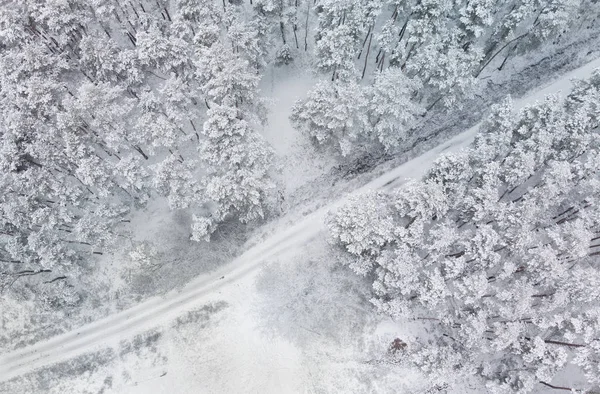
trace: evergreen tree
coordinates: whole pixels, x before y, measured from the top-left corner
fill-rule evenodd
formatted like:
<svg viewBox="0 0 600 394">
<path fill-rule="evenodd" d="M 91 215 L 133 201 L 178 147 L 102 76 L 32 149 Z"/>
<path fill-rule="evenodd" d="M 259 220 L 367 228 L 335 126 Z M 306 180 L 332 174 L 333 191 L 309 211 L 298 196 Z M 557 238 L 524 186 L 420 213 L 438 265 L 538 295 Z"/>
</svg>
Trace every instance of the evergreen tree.
<svg viewBox="0 0 600 394">
<path fill-rule="evenodd" d="M 515 114 L 508 101 L 496 107 L 468 151 L 441 157 L 422 180 L 415 181 L 388 195 L 380 193 L 357 197 L 331 217 L 329 223 L 331 236 L 344 253 L 344 260 L 357 274 L 373 276 L 374 303 L 378 309 L 395 317 L 431 322 L 435 341 L 422 337 L 409 344 L 402 360 L 413 362 L 431 373 L 477 375 L 484 379 L 492 392 L 531 392 L 539 383 L 548 387 L 558 374 L 570 365 L 580 366 L 592 388 L 598 388 L 598 375 L 600 275 L 596 252 L 600 211 L 597 203 L 600 142 L 598 131 L 600 71 L 588 81 L 580 82 L 565 101 L 550 97 Z"/>
</svg>

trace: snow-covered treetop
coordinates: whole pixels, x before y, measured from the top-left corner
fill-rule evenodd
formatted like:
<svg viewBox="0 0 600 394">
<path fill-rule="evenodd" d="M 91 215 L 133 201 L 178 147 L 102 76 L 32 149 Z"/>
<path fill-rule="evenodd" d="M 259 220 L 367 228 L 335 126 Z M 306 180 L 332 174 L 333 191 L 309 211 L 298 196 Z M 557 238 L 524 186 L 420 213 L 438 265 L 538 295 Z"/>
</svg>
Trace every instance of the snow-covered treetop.
<svg viewBox="0 0 600 394">
<path fill-rule="evenodd" d="M 410 359 L 423 366 L 426 358 L 444 373 L 457 372 L 482 376 L 492 392 L 529 392 L 540 382 L 547 384 L 570 363 L 581 367 L 591 386 L 597 388 L 600 326 L 600 270 L 597 253 L 600 212 L 597 196 L 600 191 L 600 137 L 598 133 L 600 109 L 600 73 L 598 69 L 589 81 L 580 81 L 565 101 L 555 95 L 515 113 L 509 100 L 495 107 L 470 148 L 460 153 L 446 155 L 437 160 L 422 180 L 414 181 L 389 194 L 375 193 L 356 197 L 329 219 L 331 238 L 344 250 L 344 260 L 356 273 L 374 275 L 374 303 L 381 310 L 398 318 L 420 319 L 433 322 L 435 343 L 425 341 L 412 344 Z M 441 348 L 433 360 L 432 348 Z"/>
</svg>

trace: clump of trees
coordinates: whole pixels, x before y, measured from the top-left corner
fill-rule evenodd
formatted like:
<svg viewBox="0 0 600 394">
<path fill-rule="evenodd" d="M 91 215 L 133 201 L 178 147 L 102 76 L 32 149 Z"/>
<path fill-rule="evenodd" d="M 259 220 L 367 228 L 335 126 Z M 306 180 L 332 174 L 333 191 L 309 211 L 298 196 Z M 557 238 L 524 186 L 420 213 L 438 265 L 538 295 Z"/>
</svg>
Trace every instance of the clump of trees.
<svg viewBox="0 0 600 394">
<path fill-rule="evenodd" d="M 307 133 L 317 145 L 322 145 L 344 156 L 380 150 L 392 151 L 402 145 L 413 134 L 419 119 L 436 105 L 448 107 L 460 106 L 461 101 L 472 96 L 476 89 L 482 72 L 495 66 L 499 71 L 516 55 L 527 53 L 547 43 L 554 42 L 570 29 L 577 29 L 598 16 L 598 7 L 593 1 L 563 0 L 506 1 L 502 0 L 461 1 L 328 0 L 318 2 L 315 8 L 318 25 L 315 32 L 315 68 L 330 80 L 315 86 L 307 98 L 296 103 L 291 119 L 297 128 Z"/>
<path fill-rule="evenodd" d="M 571 94 L 564 100 L 551 96 L 518 112 L 513 111 L 509 100 L 495 107 L 470 148 L 462 152 L 441 157 L 421 180 L 414 181 L 391 193 L 376 192 L 356 197 L 329 218 L 330 233 L 346 264 L 355 272 L 373 279 L 374 305 L 381 311 L 397 318 L 421 320 L 431 325 L 431 333 L 416 339 L 398 357 L 434 375 L 455 374 L 477 375 L 485 380 L 491 392 L 530 392 L 541 384 L 547 389 L 566 386 L 554 378 L 569 365 L 579 366 L 590 386 L 573 389 L 597 389 L 600 385 L 600 265 L 599 255 L 600 207 L 597 198 L 600 188 L 600 71 L 596 71 L 590 80 L 577 82 Z"/>
<path fill-rule="evenodd" d="M 274 183 L 271 178 L 273 151 L 256 129 L 265 120 L 266 110 L 258 91 L 259 72 L 266 63 L 270 39 L 265 22 L 275 10 L 263 15 L 241 3 L 206 0 L 145 0 L 125 2 L 117 0 L 89 1 L 71 0 L 56 2 L 30 0 L 9 2 L 1 8 L 0 25 L 0 291 L 17 287 L 26 277 L 39 279 L 40 284 L 59 286 L 80 274 L 92 255 L 108 252 L 126 235 L 126 225 L 131 209 L 144 206 L 153 196 L 164 196 L 172 209 L 187 209 L 193 217 L 192 239 L 207 240 L 221 222 L 234 219 L 244 223 L 264 217 Z"/>
<path fill-rule="evenodd" d="M 389 150 L 395 148 L 406 138 L 408 130 L 415 124 L 415 116 L 425 111 L 420 104 L 411 100 L 421 86 L 416 82 L 407 78 L 399 69 L 390 68 L 378 73 L 372 85 L 362 86 L 355 81 L 344 83 L 328 81 L 318 83 L 301 105 L 296 105 L 292 110 L 291 120 L 302 131 L 319 144 L 331 146 L 345 156 L 357 150 L 367 151 L 373 148 L 373 142 Z"/>
</svg>

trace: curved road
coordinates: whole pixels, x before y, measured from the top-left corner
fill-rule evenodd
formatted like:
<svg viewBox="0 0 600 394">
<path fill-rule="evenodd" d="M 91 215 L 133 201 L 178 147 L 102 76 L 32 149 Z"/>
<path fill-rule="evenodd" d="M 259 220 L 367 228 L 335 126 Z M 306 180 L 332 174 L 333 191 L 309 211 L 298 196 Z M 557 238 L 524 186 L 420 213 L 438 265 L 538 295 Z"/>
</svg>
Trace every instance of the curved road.
<svg viewBox="0 0 600 394">
<path fill-rule="evenodd" d="M 324 219 L 327 213 L 344 203 L 349 196 L 346 196 L 306 216 L 294 224 L 274 234 L 259 244 L 252 247 L 232 262 L 210 274 L 198 278 L 192 281 L 180 291 L 167 293 L 165 296 L 152 298 L 132 308 L 99 320 L 75 330 L 0 356 L 0 381 L 8 380 L 51 364 L 63 361 L 87 353 L 103 349 L 124 339 L 154 327 L 185 312 L 203 301 L 207 296 L 232 284 L 241 278 L 256 272 L 268 260 L 294 248 L 300 248 L 314 238 L 322 234 L 324 227 Z M 359 193 L 372 189 L 391 189 L 400 186 L 408 178 L 419 178 L 441 152 L 458 150 L 469 145 L 476 133 L 477 125 L 446 142 L 386 173 L 352 193 Z M 600 67 L 600 58 L 569 73 L 558 80 L 514 103 L 515 107 L 519 108 L 530 102 L 543 98 L 545 94 L 570 91 L 572 78 L 587 78 L 595 68 Z"/>
</svg>

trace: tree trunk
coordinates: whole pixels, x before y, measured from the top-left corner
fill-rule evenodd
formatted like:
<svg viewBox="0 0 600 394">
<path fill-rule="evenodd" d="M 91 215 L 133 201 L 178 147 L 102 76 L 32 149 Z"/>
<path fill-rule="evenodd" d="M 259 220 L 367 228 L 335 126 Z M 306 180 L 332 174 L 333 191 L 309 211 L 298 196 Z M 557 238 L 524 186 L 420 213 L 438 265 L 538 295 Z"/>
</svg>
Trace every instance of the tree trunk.
<svg viewBox="0 0 600 394">
<path fill-rule="evenodd" d="M 530 33 L 528 32 L 525 33 L 507 42 L 486 61 L 475 75 L 475 78 L 478 78 L 481 73 L 493 60 L 496 56 L 500 53 L 508 46 L 512 43 L 517 41 L 526 36 Z"/>
<path fill-rule="evenodd" d="M 358 59 L 360 59 L 366 43 L 370 36 L 373 26 L 374 25 L 370 25 L 366 36 L 365 37 L 362 44 L 361 49 L 357 58 Z"/>
<path fill-rule="evenodd" d="M 304 47 L 304 50 L 307 51 L 308 45 L 307 36 L 308 38 L 308 30 L 309 24 L 308 26 L 309 21 L 310 9 L 307 2 L 307 8 L 305 26 Z"/>
<path fill-rule="evenodd" d="M 283 21 L 280 21 L 279 26 L 280 24 L 280 28 L 282 40 L 284 45 L 286 45 L 285 28 Z"/>
<path fill-rule="evenodd" d="M 373 35 L 371 32 L 370 36 L 366 54 L 365 57 L 364 64 L 362 72 L 361 79 L 363 79 L 364 78 L 368 62 L 368 56 L 369 58 L 370 49 Z M 360 55 L 359 56 L 360 58 Z"/>
<path fill-rule="evenodd" d="M 293 26 L 293 31 L 295 40 L 296 48 L 299 49 L 299 46 L 297 34 L 297 26 L 295 23 Z"/>
<path fill-rule="evenodd" d="M 140 153 L 145 160 L 148 160 L 149 158 L 142 149 L 138 145 L 134 145 L 134 149 L 139 153 Z"/>
</svg>

